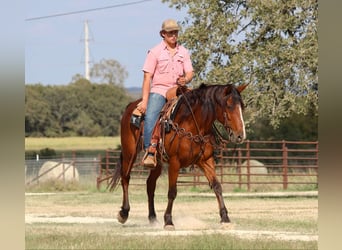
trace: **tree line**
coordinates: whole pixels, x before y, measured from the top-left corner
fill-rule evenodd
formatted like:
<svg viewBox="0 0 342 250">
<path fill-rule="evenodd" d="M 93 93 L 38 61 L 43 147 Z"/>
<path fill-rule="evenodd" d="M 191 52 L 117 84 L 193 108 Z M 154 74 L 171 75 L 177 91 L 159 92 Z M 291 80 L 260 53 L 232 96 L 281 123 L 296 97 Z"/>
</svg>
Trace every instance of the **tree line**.
<svg viewBox="0 0 342 250">
<path fill-rule="evenodd" d="M 125 107 L 132 99 L 123 87 L 111 84 L 95 84 L 81 78 L 67 85 L 59 86 L 44 86 L 41 84 L 31 84 L 25 86 L 25 135 L 33 137 L 92 136 L 117 136 L 119 133 L 121 115 Z"/>
<path fill-rule="evenodd" d="M 134 99 L 123 87 L 115 85 L 92 83 L 82 78 L 68 85 L 58 86 L 45 86 L 41 84 L 31 84 L 25 86 L 25 135 L 28 137 L 57 137 L 80 136 L 118 136 L 120 129 L 120 122 L 121 116 L 127 104 Z M 248 139 L 253 140 L 280 140 L 284 139 L 289 140 L 317 140 L 317 127 L 318 119 L 313 110 L 305 115 L 299 115 L 294 113 L 289 117 L 282 119 L 278 127 L 272 127 L 267 119 L 261 118 L 251 125 L 247 126 Z"/>
</svg>

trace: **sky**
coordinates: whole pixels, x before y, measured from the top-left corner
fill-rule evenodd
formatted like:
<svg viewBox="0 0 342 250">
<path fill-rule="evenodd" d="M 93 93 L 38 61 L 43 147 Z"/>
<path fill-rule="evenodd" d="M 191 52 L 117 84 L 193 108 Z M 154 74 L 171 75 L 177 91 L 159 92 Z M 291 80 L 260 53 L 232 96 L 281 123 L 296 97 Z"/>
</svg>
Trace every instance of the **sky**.
<svg viewBox="0 0 342 250">
<path fill-rule="evenodd" d="M 103 59 L 113 59 L 119 62 L 128 72 L 128 76 L 124 83 L 124 87 L 141 87 L 143 78 L 142 67 L 148 50 L 161 41 L 159 34 L 162 22 L 169 17 L 179 21 L 183 21 L 187 14 L 185 10 L 180 11 L 169 7 L 167 3 L 163 3 L 159 0 L 149 0 L 145 1 L 137 0 L 58 0 L 52 1 L 40 0 L 26 0 L 25 35 L 25 84 L 66 85 L 72 82 L 72 77 L 78 74 L 85 75 L 84 24 L 88 20 L 89 34 L 90 68 L 94 63 L 98 63 Z M 67 13 L 76 13 L 67 15 L 59 15 Z"/>
</svg>

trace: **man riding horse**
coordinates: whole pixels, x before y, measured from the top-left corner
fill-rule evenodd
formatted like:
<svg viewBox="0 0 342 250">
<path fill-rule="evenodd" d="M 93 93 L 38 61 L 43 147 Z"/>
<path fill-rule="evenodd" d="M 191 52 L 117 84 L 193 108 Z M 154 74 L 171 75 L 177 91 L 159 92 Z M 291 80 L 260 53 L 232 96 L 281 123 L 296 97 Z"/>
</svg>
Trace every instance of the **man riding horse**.
<svg viewBox="0 0 342 250">
<path fill-rule="evenodd" d="M 154 168 L 156 165 L 156 149 L 158 141 L 152 139 L 152 133 L 155 125 L 159 117 L 160 112 L 166 102 L 166 95 L 168 90 L 176 86 L 184 86 L 192 80 L 193 76 L 193 69 L 188 50 L 178 43 L 177 41 L 180 28 L 176 21 L 172 19 L 167 19 L 162 24 L 160 35 L 163 39 L 161 43 L 149 50 L 143 67 L 144 76 L 142 90 L 142 101 L 138 104 L 137 109 L 140 113 L 144 114 L 144 135 L 143 146 L 146 153 L 145 154 L 143 161 L 145 167 Z"/>
</svg>

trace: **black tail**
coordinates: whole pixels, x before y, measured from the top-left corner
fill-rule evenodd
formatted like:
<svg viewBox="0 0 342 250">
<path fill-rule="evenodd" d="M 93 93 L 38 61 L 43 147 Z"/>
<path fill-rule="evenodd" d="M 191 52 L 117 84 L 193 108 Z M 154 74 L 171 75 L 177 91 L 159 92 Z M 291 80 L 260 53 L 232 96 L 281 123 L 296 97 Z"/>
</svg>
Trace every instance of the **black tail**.
<svg viewBox="0 0 342 250">
<path fill-rule="evenodd" d="M 108 187 L 110 192 L 111 192 L 115 190 L 118 185 L 119 182 L 121 178 L 122 166 L 122 153 L 120 153 L 120 158 L 118 162 L 117 161 L 117 166 L 114 172 L 110 182 L 109 183 L 107 187 L 108 190 Z"/>
</svg>

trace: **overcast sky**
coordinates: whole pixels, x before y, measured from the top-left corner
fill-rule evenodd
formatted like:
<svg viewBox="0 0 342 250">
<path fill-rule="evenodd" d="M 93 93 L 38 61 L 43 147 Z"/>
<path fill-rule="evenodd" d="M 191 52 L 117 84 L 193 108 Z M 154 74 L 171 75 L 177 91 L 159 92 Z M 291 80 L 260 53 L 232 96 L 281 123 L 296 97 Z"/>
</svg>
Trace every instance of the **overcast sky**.
<svg viewBox="0 0 342 250">
<path fill-rule="evenodd" d="M 152 47 L 161 41 L 159 34 L 162 21 L 167 18 L 171 18 L 181 21 L 186 17 L 186 11 L 180 11 L 170 8 L 159 0 L 142 1 L 138 0 L 58 0 L 51 1 L 40 0 L 26 0 L 25 35 L 25 83 L 33 84 L 38 83 L 46 85 L 65 85 L 70 83 L 74 75 L 79 74 L 84 75 L 85 70 L 84 61 L 85 57 L 84 48 L 84 22 L 88 20 L 90 36 L 89 46 L 91 63 L 97 63 L 102 59 L 112 59 L 116 60 L 125 67 L 129 75 L 125 82 L 125 87 L 140 87 L 142 83 L 142 68 L 148 49 Z"/>
</svg>

